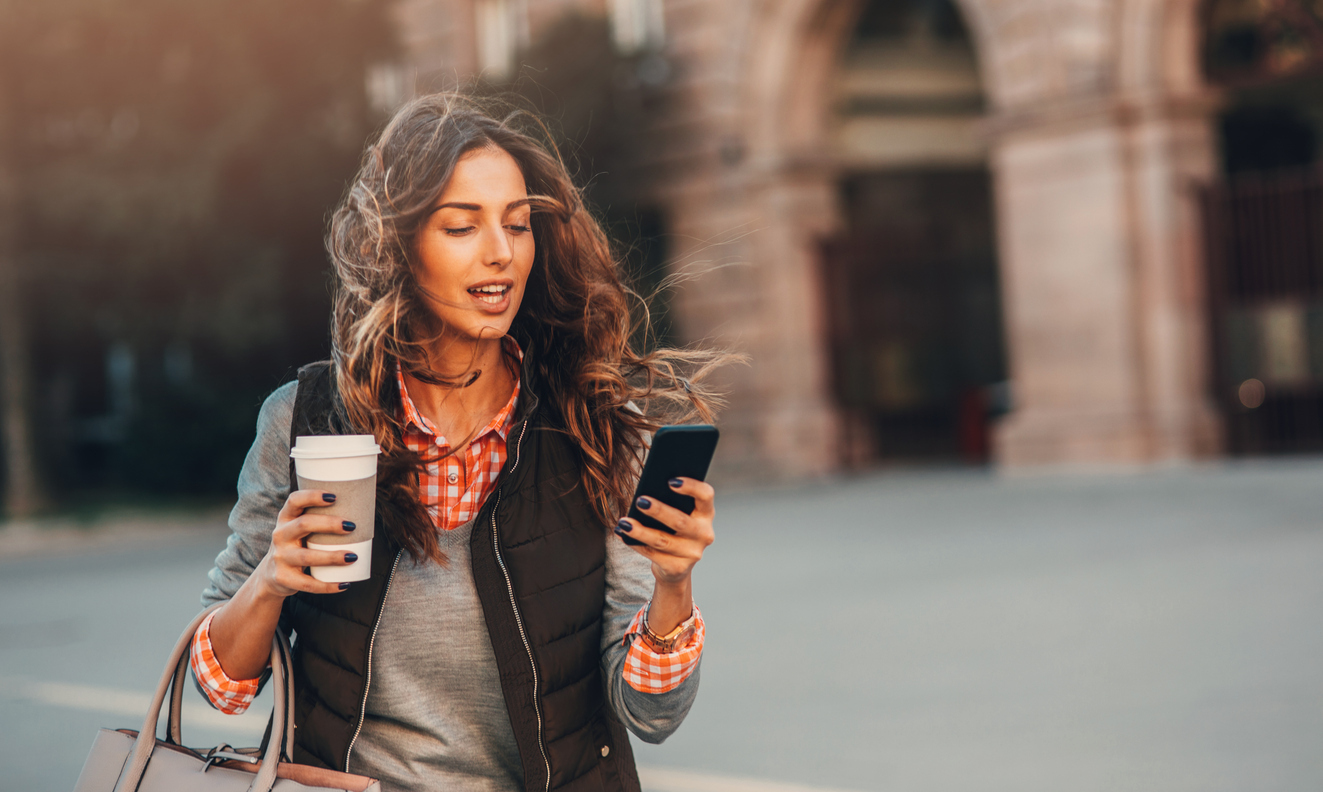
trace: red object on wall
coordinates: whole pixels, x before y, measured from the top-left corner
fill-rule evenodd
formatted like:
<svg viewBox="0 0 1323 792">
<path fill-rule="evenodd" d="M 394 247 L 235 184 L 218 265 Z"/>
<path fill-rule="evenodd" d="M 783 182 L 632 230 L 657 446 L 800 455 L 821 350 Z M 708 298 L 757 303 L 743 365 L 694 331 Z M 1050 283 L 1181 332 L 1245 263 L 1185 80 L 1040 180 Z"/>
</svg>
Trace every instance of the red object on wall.
<svg viewBox="0 0 1323 792">
<path fill-rule="evenodd" d="M 979 464 L 987 462 L 989 453 L 987 397 L 984 388 L 969 388 L 961 394 L 958 412 L 958 432 L 961 455 L 968 463 Z"/>
</svg>

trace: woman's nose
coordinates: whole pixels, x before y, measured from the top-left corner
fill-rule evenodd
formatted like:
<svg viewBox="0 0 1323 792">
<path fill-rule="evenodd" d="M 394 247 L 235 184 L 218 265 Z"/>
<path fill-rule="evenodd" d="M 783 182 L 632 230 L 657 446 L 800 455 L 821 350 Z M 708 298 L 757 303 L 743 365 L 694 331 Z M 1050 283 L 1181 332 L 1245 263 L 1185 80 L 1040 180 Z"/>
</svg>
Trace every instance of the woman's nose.
<svg viewBox="0 0 1323 792">
<path fill-rule="evenodd" d="M 511 262 L 513 255 L 512 243 L 504 228 L 499 225 L 496 225 L 484 233 L 484 263 L 491 265 L 504 267 Z"/>
</svg>

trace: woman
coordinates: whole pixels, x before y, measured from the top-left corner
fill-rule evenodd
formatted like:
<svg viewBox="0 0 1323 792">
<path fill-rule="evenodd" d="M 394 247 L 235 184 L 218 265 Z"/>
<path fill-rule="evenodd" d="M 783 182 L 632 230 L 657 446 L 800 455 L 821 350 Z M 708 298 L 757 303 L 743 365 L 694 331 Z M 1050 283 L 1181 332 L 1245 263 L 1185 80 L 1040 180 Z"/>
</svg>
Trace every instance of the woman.
<svg viewBox="0 0 1323 792">
<path fill-rule="evenodd" d="M 708 419 L 711 400 L 696 382 L 719 358 L 707 353 L 664 351 L 642 356 L 631 349 L 628 301 L 604 234 L 586 211 L 560 160 L 517 127 L 525 113 L 496 120 L 465 98 L 438 94 L 404 106 L 369 149 L 357 179 L 332 221 L 328 244 L 338 282 L 332 323 L 333 361 L 306 367 L 265 402 L 240 480 L 230 539 L 212 571 L 204 603 L 226 602 L 195 635 L 191 665 L 204 692 L 223 711 L 241 712 L 256 693 L 276 626 L 295 632 L 296 761 L 380 778 L 386 789 L 518 790 L 639 789 L 625 727 L 649 742 L 660 742 L 680 724 L 696 694 L 704 625 L 691 597 L 691 571 L 713 539 L 713 490 L 703 482 L 676 478 L 671 485 L 697 502 L 692 516 L 641 498 L 639 508 L 675 530 L 674 537 L 624 518 L 648 433 L 682 410 Z M 351 585 L 315 581 L 304 567 L 351 563 L 354 557 L 303 547 L 307 535 L 346 530 L 338 518 L 305 511 L 334 501 L 335 492 L 293 491 L 288 453 L 293 435 L 372 433 L 380 445 L 372 577 Z M 677 365 L 698 366 L 693 382 L 678 378 Z"/>
</svg>

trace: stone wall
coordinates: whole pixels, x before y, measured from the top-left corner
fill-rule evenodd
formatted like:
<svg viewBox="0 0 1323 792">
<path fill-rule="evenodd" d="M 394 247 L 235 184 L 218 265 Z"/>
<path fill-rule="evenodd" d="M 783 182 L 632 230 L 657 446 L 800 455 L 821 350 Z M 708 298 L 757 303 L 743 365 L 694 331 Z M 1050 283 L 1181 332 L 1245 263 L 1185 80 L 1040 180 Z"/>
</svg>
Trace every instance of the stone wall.
<svg viewBox="0 0 1323 792">
<path fill-rule="evenodd" d="M 1206 394 L 1203 287 L 1190 182 L 1211 174 L 1213 148 L 1208 130 L 1208 102 L 1194 66 L 1195 0 L 960 0 L 975 41 L 991 111 L 984 128 L 996 185 L 998 229 L 1015 411 L 996 432 L 996 459 L 1005 466 L 1130 463 L 1189 458 L 1217 451 L 1220 441 Z M 667 220 L 675 266 L 693 276 L 674 296 L 680 337 L 748 352 L 752 365 L 724 374 L 731 392 L 719 462 L 730 472 L 788 478 L 817 475 L 837 467 L 840 430 L 828 379 L 818 268 L 818 245 L 842 223 L 836 195 L 841 166 L 829 156 L 830 85 L 863 0 L 666 0 L 666 58 L 671 66 L 663 120 L 643 134 L 651 155 L 638 179 Z M 400 0 L 399 14 L 406 45 L 426 87 L 461 81 L 473 67 L 472 0 Z M 601 12 L 602 0 L 527 0 L 533 30 L 570 4 Z"/>
</svg>

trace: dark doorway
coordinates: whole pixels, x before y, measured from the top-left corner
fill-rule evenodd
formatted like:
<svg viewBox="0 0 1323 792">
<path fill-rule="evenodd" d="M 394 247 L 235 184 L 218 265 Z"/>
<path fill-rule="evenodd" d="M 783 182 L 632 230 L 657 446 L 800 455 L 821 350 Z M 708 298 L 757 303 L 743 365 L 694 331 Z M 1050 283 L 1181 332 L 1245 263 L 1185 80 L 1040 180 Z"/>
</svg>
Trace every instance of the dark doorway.
<svg viewBox="0 0 1323 792">
<path fill-rule="evenodd" d="M 1204 191 L 1204 212 L 1214 346 L 1214 393 L 1225 417 L 1229 450 L 1240 454 L 1323 451 L 1323 171 L 1311 167 L 1246 173 L 1210 186 Z"/>
<path fill-rule="evenodd" d="M 840 191 L 846 230 L 822 247 L 835 390 L 844 421 L 844 462 L 855 467 L 899 461 L 963 461 L 980 464 L 990 458 L 989 423 L 1003 405 L 1005 368 L 990 174 L 976 125 L 985 108 L 974 52 L 956 6 L 949 0 L 879 0 L 868 5 L 844 57 L 838 93 L 836 155 L 845 172 Z"/>
<path fill-rule="evenodd" d="M 876 173 L 851 177 L 843 187 L 850 228 L 849 235 L 824 247 L 837 395 L 847 416 L 848 445 L 857 464 L 889 460 L 962 460 L 978 463 L 988 460 L 988 419 L 996 408 L 998 386 L 1005 378 L 989 174 L 981 169 Z"/>
</svg>

